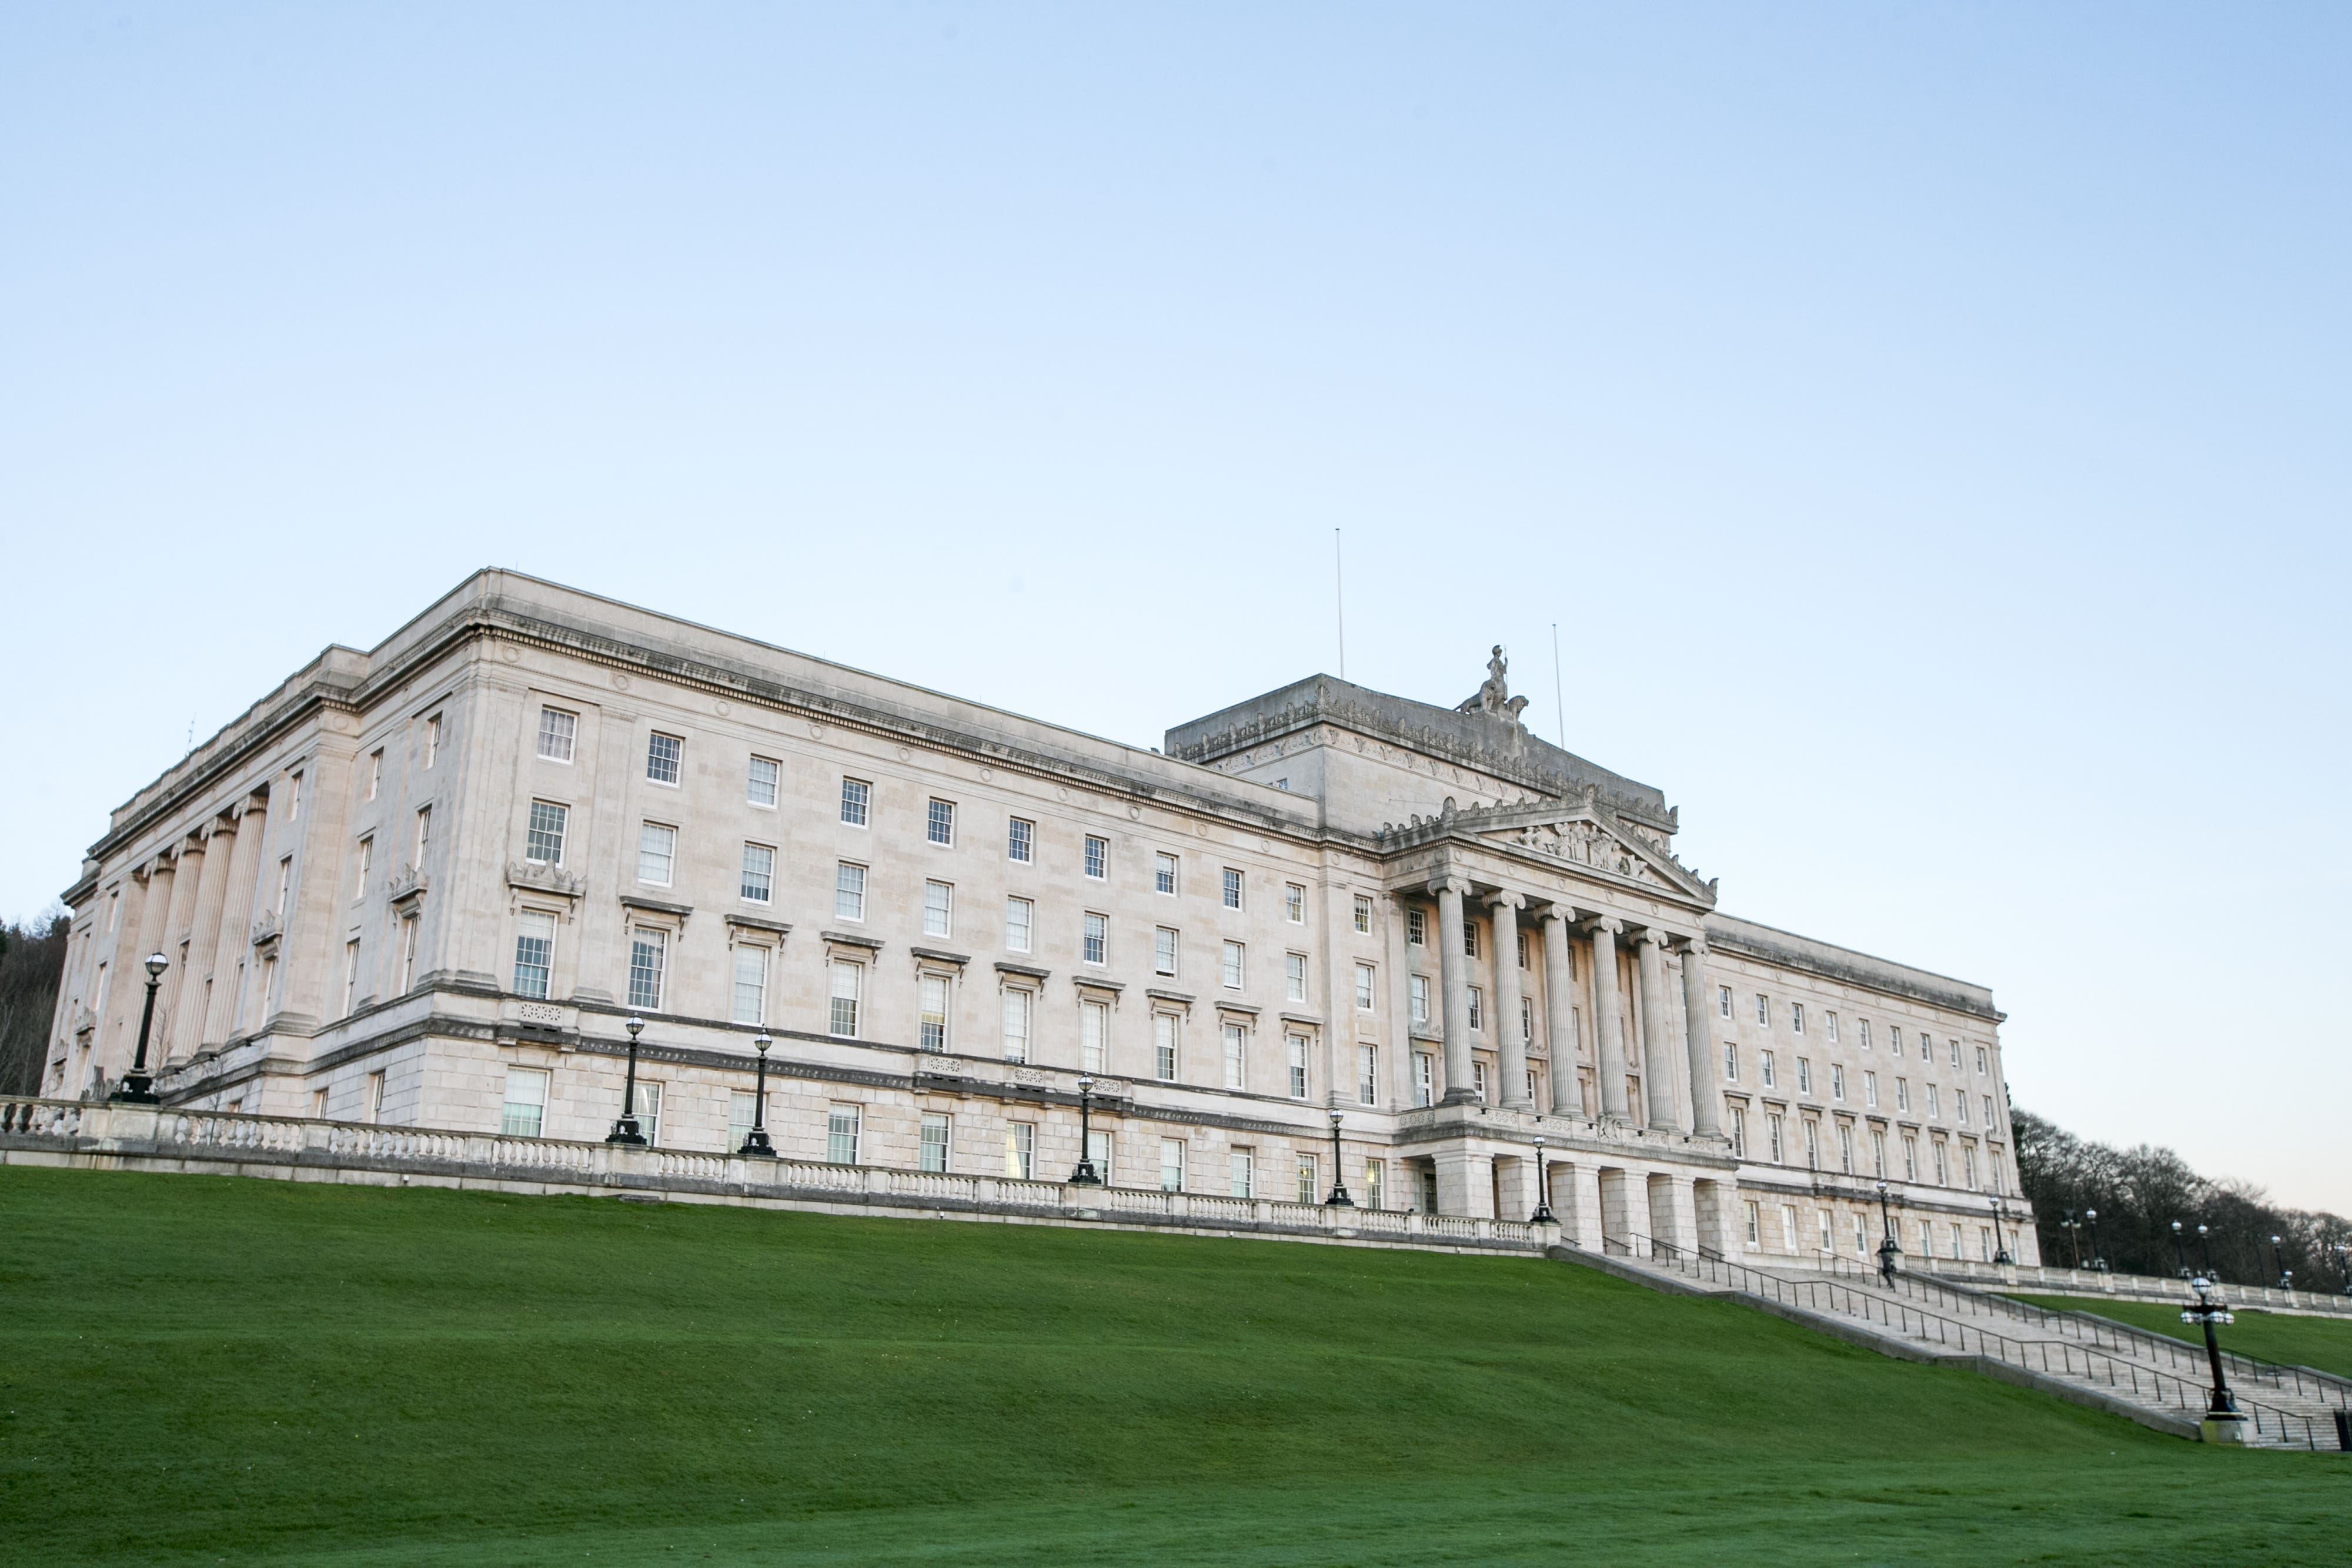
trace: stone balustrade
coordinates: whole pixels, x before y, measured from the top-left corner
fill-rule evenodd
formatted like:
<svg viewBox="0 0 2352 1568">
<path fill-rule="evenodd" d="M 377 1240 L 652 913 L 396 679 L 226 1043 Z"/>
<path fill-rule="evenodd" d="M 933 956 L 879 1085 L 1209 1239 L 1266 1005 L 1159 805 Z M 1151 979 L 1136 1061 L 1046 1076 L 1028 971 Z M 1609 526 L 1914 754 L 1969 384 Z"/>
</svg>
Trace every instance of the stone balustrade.
<svg viewBox="0 0 2352 1568">
<path fill-rule="evenodd" d="M 982 1218 L 1027 1222 L 1075 1223 L 1538 1256 L 1559 1240 L 1558 1226 L 1139 1188 L 1087 1187 L 982 1174 L 943 1173 L 410 1127 L 99 1103 L 0 1097 L 0 1163 L 171 1172 L 196 1171 L 381 1185 L 436 1185 L 519 1192 L 611 1194 L 876 1215 Z"/>
</svg>

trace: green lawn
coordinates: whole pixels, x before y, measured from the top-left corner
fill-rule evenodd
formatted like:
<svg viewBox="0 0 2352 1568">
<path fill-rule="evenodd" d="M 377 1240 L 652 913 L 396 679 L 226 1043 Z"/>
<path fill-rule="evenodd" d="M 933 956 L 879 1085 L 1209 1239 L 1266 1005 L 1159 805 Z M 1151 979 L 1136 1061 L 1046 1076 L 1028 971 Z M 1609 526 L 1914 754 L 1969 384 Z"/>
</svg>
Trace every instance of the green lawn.
<svg viewBox="0 0 2352 1568">
<path fill-rule="evenodd" d="M 2352 1320 L 2299 1316 L 2234 1308 L 2235 1322 L 2216 1329 L 2223 1348 L 2263 1360 L 2302 1365 L 2352 1378 Z M 2137 1327 L 2201 1344 L 2202 1329 L 2179 1322 L 2179 1308 L 2151 1303 L 2119 1301 L 2104 1297 L 2020 1295 L 2017 1299 L 2053 1310 L 2087 1312 Z"/>
<path fill-rule="evenodd" d="M 1147 1564 L 2340 1563 L 2352 1460 L 2208 1449 L 1964 1372 L 1894 1363 L 1732 1303 L 1666 1298 L 1564 1263 L 951 1222 L 867 1221 L 719 1208 L 0 1167 L 0 1293 L 9 1329 L 0 1396 L 0 1559 L 12 1563 Z"/>
</svg>

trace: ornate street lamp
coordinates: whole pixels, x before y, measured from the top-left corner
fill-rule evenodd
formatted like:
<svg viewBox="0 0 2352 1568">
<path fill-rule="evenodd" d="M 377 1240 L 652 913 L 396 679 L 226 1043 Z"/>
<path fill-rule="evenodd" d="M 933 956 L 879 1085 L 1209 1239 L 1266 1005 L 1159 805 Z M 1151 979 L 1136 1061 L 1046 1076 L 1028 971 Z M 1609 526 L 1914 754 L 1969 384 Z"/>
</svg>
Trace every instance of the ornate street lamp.
<svg viewBox="0 0 2352 1568">
<path fill-rule="evenodd" d="M 2190 1281 L 2199 1297 L 2196 1304 L 2180 1312 L 2183 1323 L 2202 1323 L 2212 1383 L 2210 1395 L 2209 1420 L 2243 1421 L 2244 1417 L 2238 1412 L 2227 1385 L 2214 1330 L 2215 1324 L 2233 1322 L 2233 1313 L 2210 1299 L 2211 1280 L 2198 1276 Z"/>
<path fill-rule="evenodd" d="M 2007 1245 L 2003 1228 L 2004 1211 L 2000 1199 L 1997 1197 L 1990 1200 L 1994 1221 L 1996 1248 L 1993 1263 L 2002 1266 L 2014 1266 L 2015 1260 Z"/>
<path fill-rule="evenodd" d="M 2218 1278 L 2210 1263 L 2208 1226 L 2200 1223 L 2196 1228 L 2200 1248 L 2201 1273 L 2210 1280 Z"/>
<path fill-rule="evenodd" d="M 1538 1202 L 1530 1219 L 1533 1224 L 1557 1223 L 1556 1218 L 1548 1202 L 1549 1186 L 1545 1157 L 1546 1137 L 1538 1134 L 1533 1139 L 1538 1163 Z"/>
<path fill-rule="evenodd" d="M 1340 1137 L 1342 1113 L 1333 1108 L 1328 1113 L 1331 1131 L 1334 1182 L 1330 1192 L 1325 1202 L 1326 1207 L 1355 1207 L 1345 1186 Z"/>
<path fill-rule="evenodd" d="M 634 1094 L 638 1050 L 638 1038 L 646 1026 L 642 1018 L 633 1014 L 624 1024 L 629 1038 L 624 1103 L 621 1118 L 614 1123 L 606 1141 L 611 1144 L 645 1147 L 646 1143 L 634 1113 Z"/>
<path fill-rule="evenodd" d="M 2352 1244 L 2331 1244 L 2330 1249 L 2336 1258 L 2343 1284 L 2343 1294 L 2352 1298 Z"/>
<path fill-rule="evenodd" d="M 2081 1267 L 2080 1246 L 2081 1221 L 2077 1219 L 2074 1209 L 2062 1209 L 2062 1218 L 2058 1224 L 2060 1228 L 2068 1232 L 2074 1270 L 2079 1270 Z"/>
<path fill-rule="evenodd" d="M 2097 1211 L 2095 1207 L 2084 1210 L 2085 1220 L 2090 1230 L 2093 1251 L 2092 1269 L 2095 1271 L 2107 1271 L 2108 1266 L 2100 1252 L 2096 1228 Z"/>
<path fill-rule="evenodd" d="M 1069 1180 L 1069 1185 L 1102 1186 L 1102 1180 L 1091 1159 L 1090 1118 L 1090 1098 L 1095 1081 L 1089 1076 L 1082 1073 L 1077 1081 L 1081 1097 L 1081 1156 Z"/>
<path fill-rule="evenodd" d="M 1889 1204 L 1889 1186 L 1885 1180 L 1880 1179 L 1875 1184 L 1882 1212 L 1883 1240 L 1877 1251 L 1883 1283 L 1891 1291 L 1895 1288 L 1895 1278 L 1898 1269 L 1902 1249 L 1892 1226 Z"/>
<path fill-rule="evenodd" d="M 2183 1227 L 2180 1221 L 2175 1220 L 2170 1223 L 2169 1229 L 2176 1251 L 2177 1276 L 2185 1279 L 2192 1278 L 2191 1272 L 2186 1265 L 2183 1243 Z"/>
<path fill-rule="evenodd" d="M 159 951 L 150 956 L 143 963 L 149 976 L 133 1063 L 110 1098 L 111 1102 L 152 1104 L 160 1103 L 153 1090 L 152 1076 L 144 1070 L 157 990 L 162 974 L 166 970 L 170 960 Z"/>
<path fill-rule="evenodd" d="M 2285 1269 L 2283 1260 L 2282 1238 L 2274 1233 L 2269 1239 L 2273 1262 L 2273 1271 L 2278 1278 L 2280 1290 L 2291 1290 L 2292 1271 Z"/>
<path fill-rule="evenodd" d="M 752 1041 L 758 1054 L 755 1071 L 755 1096 L 752 1124 L 738 1152 L 742 1156 L 772 1159 L 777 1155 L 764 1124 L 764 1074 L 767 1054 L 773 1045 L 772 1038 L 763 1030 Z"/>
</svg>

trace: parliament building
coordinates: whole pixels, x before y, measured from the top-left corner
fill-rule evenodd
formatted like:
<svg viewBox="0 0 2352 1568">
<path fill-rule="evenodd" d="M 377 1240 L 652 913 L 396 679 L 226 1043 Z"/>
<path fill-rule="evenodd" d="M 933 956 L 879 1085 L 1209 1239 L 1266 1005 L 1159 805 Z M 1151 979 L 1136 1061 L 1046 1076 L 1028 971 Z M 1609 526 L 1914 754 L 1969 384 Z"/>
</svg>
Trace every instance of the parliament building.
<svg viewBox="0 0 2352 1568">
<path fill-rule="evenodd" d="M 764 1124 L 787 1158 L 1061 1181 L 1087 1156 L 1112 1185 L 1315 1202 L 1340 1185 L 1359 1206 L 1522 1220 L 1545 1201 L 1577 1246 L 1646 1239 L 1781 1260 L 1875 1252 L 1884 1181 L 1906 1254 L 2037 1261 L 2015 1176 L 1995 1009 L 1989 989 L 1731 916 L 1673 850 L 1678 814 L 1661 793 L 1531 736 L 1498 650 L 1475 695 L 1439 706 L 1317 674 L 1170 729 L 1158 749 L 1105 740 L 504 570 L 482 570 L 368 652 L 333 645 L 117 810 L 68 892 L 71 940 L 42 1092 L 103 1097 L 132 1064 L 152 955 L 161 955 L 148 1055 L 165 1104 L 559 1140 L 602 1140 L 621 1113 L 630 1020 L 639 1020 L 635 1111 L 655 1146 L 719 1153 L 740 1146 L 754 1119 L 756 1042 L 766 1047 Z"/>
</svg>

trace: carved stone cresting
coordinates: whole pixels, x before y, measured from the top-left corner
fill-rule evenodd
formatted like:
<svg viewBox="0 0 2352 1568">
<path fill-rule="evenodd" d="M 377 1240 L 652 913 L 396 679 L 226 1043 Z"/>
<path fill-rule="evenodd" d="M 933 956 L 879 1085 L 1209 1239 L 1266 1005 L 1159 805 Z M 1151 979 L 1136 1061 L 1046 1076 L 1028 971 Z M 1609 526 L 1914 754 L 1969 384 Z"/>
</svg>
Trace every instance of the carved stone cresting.
<svg viewBox="0 0 2352 1568">
<path fill-rule="evenodd" d="M 1502 718 L 1524 727 L 1520 715 L 1529 700 L 1524 696 L 1511 697 L 1507 691 L 1507 663 L 1500 644 L 1493 645 L 1487 666 L 1488 675 L 1477 693 L 1457 706 L 1457 711 L 1483 714 L 1492 717 Z"/>
</svg>

